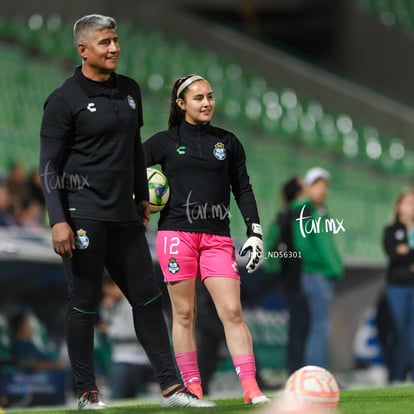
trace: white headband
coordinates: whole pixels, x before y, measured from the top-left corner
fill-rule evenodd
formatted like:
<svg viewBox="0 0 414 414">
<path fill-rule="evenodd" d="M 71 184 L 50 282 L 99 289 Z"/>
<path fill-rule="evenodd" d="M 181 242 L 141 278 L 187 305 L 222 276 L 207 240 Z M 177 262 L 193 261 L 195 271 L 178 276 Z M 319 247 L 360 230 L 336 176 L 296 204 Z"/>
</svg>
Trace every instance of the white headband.
<svg viewBox="0 0 414 414">
<path fill-rule="evenodd" d="M 179 98 L 180 95 L 183 91 L 186 88 L 194 82 L 200 80 L 205 80 L 204 78 L 198 75 L 193 75 L 184 81 L 179 87 L 177 91 L 176 97 Z"/>
</svg>

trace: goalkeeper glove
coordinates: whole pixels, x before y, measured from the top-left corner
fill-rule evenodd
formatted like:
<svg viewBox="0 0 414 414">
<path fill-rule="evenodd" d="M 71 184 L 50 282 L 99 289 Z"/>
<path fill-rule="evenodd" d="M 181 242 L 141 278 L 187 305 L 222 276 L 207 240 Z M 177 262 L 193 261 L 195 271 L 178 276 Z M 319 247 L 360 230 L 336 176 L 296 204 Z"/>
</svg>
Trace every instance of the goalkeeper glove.
<svg viewBox="0 0 414 414">
<path fill-rule="evenodd" d="M 247 233 L 248 239 L 241 248 L 239 253 L 241 257 L 242 256 L 249 252 L 249 259 L 246 265 L 246 269 L 249 274 L 253 273 L 263 262 L 263 249 L 264 249 L 262 237 L 262 229 L 260 224 L 252 223 L 248 225 Z"/>
</svg>

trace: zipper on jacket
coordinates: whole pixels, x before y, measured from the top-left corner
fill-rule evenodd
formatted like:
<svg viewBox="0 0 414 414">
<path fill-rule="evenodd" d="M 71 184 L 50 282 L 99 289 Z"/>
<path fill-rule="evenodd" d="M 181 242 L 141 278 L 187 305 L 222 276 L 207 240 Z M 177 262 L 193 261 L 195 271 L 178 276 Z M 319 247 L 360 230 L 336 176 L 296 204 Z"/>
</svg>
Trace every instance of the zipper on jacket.
<svg viewBox="0 0 414 414">
<path fill-rule="evenodd" d="M 197 144 L 199 153 L 199 157 L 202 158 L 202 148 L 200 140 L 200 125 L 196 125 L 197 137 L 196 136 L 197 142 Z"/>
</svg>

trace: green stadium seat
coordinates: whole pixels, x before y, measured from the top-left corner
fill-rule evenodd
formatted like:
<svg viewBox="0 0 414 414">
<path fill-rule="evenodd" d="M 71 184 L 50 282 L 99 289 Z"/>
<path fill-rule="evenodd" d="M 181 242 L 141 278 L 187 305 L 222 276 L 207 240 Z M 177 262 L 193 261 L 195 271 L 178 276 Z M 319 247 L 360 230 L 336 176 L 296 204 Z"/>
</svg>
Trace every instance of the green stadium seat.
<svg viewBox="0 0 414 414">
<path fill-rule="evenodd" d="M 333 176 L 329 201 L 332 213 L 343 219 L 347 230 L 337 241 L 347 255 L 382 257 L 382 253 L 378 231 L 389 217 L 392 201 L 405 182 L 409 182 L 414 169 L 414 154 L 405 148 L 402 158 L 401 142 L 386 137 L 369 125 L 358 125 L 348 116 L 326 107 L 311 97 L 303 98 L 292 88 L 285 85 L 270 85 L 261 77 L 251 73 L 244 73 L 241 67 L 209 50 L 196 49 L 181 40 L 165 38 L 157 32 L 122 24 L 118 33 L 122 47 L 121 71 L 137 79 L 141 85 L 144 98 L 144 125 L 141 136 L 145 139 L 158 130 L 166 128 L 168 115 L 168 88 L 176 77 L 195 72 L 207 77 L 212 84 L 216 99 L 217 115 L 224 125 L 235 132 L 245 147 L 250 175 L 258 201 L 264 229 L 270 223 L 281 204 L 279 196 L 280 187 L 285 179 L 294 174 L 303 175 L 308 168 L 319 165 L 329 170 Z M 45 98 L 73 70 L 29 58 L 22 47 L 1 46 L 0 55 L 3 63 L 0 77 L 0 170 L 18 157 L 26 162 L 29 170 L 37 165 L 39 142 L 39 127 Z M 27 22 L 22 20 L 5 21 L 0 19 L 0 37 L 11 38 L 23 46 L 37 47 L 45 56 L 51 53 L 77 64 L 79 60 L 70 41 L 71 27 L 63 22 L 61 31 L 54 32 L 55 43 L 32 44 L 34 38 L 50 37 L 50 28 L 46 23 L 34 33 L 28 29 Z M 234 212 L 232 221 L 233 233 L 236 238 L 244 237 L 244 223 L 239 213 Z"/>
<path fill-rule="evenodd" d="M 404 29 L 410 30 L 414 29 L 414 3 L 410 0 L 359 0 L 358 4 L 362 9 L 376 17 L 384 24 L 388 26 L 398 26 Z"/>
</svg>

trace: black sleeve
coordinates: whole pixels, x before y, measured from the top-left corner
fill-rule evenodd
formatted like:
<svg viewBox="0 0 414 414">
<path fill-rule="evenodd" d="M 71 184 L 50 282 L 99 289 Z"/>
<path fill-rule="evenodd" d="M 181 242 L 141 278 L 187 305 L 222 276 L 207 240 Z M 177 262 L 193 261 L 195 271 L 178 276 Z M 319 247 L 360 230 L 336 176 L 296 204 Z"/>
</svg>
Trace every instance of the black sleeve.
<svg viewBox="0 0 414 414">
<path fill-rule="evenodd" d="M 395 232 L 395 228 L 390 227 L 386 227 L 383 232 L 383 244 L 384 250 L 390 261 L 390 262 L 394 262 L 397 260 L 398 262 L 398 256 L 399 256 L 396 251 L 396 246 L 397 244 L 393 235 Z"/>
<path fill-rule="evenodd" d="M 45 136 L 41 136 L 39 167 L 39 171 L 42 190 L 44 195 L 49 217 L 50 225 L 52 226 L 56 223 L 66 221 L 66 217 L 64 211 L 61 198 L 61 188 L 63 184 L 60 179 L 60 164 L 63 157 L 65 146 L 63 141 Z"/>
<path fill-rule="evenodd" d="M 165 157 L 166 143 L 167 137 L 165 131 L 161 131 L 148 138 L 143 144 L 144 149 L 146 164 L 147 167 L 152 166 L 158 164 L 163 164 Z"/>
<path fill-rule="evenodd" d="M 39 175 L 40 173 L 42 191 L 44 195 L 50 221 L 50 225 L 67 220 L 62 203 L 61 192 L 63 187 L 62 178 L 60 174 L 62 159 L 63 161 L 67 141 L 72 132 L 72 126 L 71 111 L 64 98 L 55 92 L 48 99 L 45 104 L 40 133 Z"/>
<path fill-rule="evenodd" d="M 135 174 L 134 186 L 135 202 L 137 203 L 144 200 L 147 201 L 149 200 L 148 187 L 147 175 L 146 170 L 146 159 L 142 142 L 140 136 L 138 136 L 136 141 L 134 158 L 135 162 L 135 168 L 134 166 Z"/>
<path fill-rule="evenodd" d="M 286 208 L 280 211 L 276 219 L 277 223 L 279 224 L 280 230 L 280 241 L 286 246 L 286 250 L 294 251 L 293 242 L 292 225 L 294 218 L 294 213 L 290 207 L 286 207 Z"/>
<path fill-rule="evenodd" d="M 128 78 L 121 78 L 124 79 L 128 79 L 129 82 L 132 82 L 132 86 L 133 92 L 137 106 L 138 128 L 135 139 L 134 152 L 134 188 L 135 202 L 137 203 L 144 200 L 149 201 L 145 156 L 140 132 L 144 123 L 141 91 L 137 82 Z"/>
<path fill-rule="evenodd" d="M 408 244 L 405 231 L 401 226 L 400 230 L 404 232 L 404 239 L 400 240 L 397 240 L 394 235 L 398 230 L 396 226 L 389 226 L 384 230 L 383 237 L 383 246 L 386 253 L 389 259 L 391 265 L 395 266 L 408 265 L 414 263 L 414 249 L 410 249 L 409 253 L 403 255 L 398 253 L 396 249 L 398 244 L 404 243 Z"/>
<path fill-rule="evenodd" d="M 236 201 L 246 224 L 253 223 L 260 224 L 260 221 L 256 201 L 247 171 L 246 164 L 246 159 L 245 152 L 239 140 L 234 136 L 230 166 L 231 187 Z"/>
<path fill-rule="evenodd" d="M 386 254 L 389 258 L 390 260 L 395 253 L 395 242 L 394 244 L 393 239 L 391 236 L 390 228 L 388 227 L 384 229 L 382 242 L 384 250 Z"/>
</svg>

